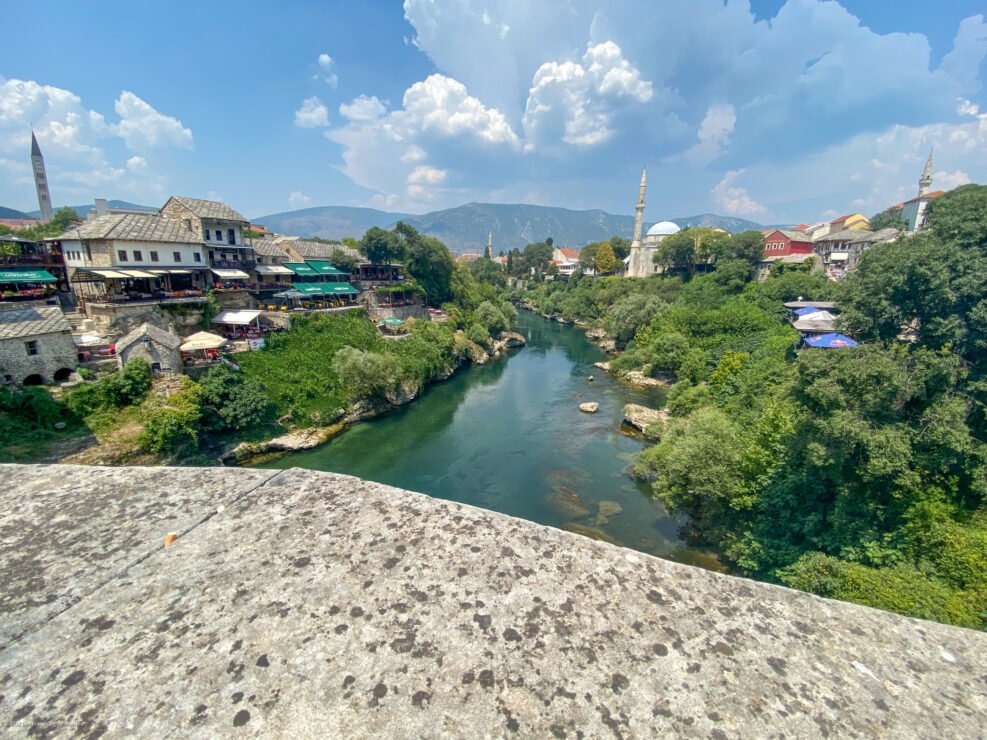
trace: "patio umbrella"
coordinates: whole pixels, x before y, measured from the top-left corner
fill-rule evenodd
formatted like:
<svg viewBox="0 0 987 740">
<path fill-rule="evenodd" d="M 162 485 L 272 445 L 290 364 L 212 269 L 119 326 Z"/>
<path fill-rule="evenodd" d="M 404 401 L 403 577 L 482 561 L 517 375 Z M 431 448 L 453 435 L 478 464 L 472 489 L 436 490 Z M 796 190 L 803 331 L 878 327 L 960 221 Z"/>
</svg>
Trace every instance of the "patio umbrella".
<svg viewBox="0 0 987 740">
<path fill-rule="evenodd" d="M 388 317 L 379 323 L 386 326 L 400 326 L 406 323 L 402 320 L 394 317 Z"/>
<path fill-rule="evenodd" d="M 816 336 L 807 337 L 805 341 L 809 346 L 820 348 L 838 348 L 857 347 L 858 343 L 851 338 L 841 334 L 835 333 L 828 333 Z"/>
<path fill-rule="evenodd" d="M 201 350 L 217 349 L 227 343 L 226 339 L 220 336 L 205 331 L 190 335 L 180 347 L 180 351 L 187 352 Z"/>
</svg>

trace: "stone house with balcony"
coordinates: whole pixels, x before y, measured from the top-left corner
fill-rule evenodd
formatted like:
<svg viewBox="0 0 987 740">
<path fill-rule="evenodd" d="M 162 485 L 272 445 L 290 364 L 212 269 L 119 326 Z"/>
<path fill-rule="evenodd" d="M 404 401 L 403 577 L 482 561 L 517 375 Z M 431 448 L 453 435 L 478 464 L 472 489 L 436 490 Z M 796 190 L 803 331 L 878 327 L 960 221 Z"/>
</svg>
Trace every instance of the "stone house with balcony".
<svg viewBox="0 0 987 740">
<path fill-rule="evenodd" d="M 356 250 L 341 244 L 318 242 L 306 240 L 296 237 L 280 237 L 274 242 L 289 254 L 293 262 L 300 262 L 311 259 L 331 261 L 336 253 L 341 253 L 356 262 L 355 266 L 349 274 L 351 283 L 355 284 L 362 290 L 376 286 L 403 282 L 405 278 L 401 264 L 374 265 Z"/>
<path fill-rule="evenodd" d="M 244 234 L 250 225 L 248 219 L 223 202 L 176 196 L 172 196 L 159 211 L 161 216 L 187 225 L 189 229 L 197 235 L 203 247 L 209 268 L 214 278 L 212 286 L 219 290 L 236 290 L 250 287 L 253 283 L 250 272 L 256 265 L 254 251 Z"/>
<path fill-rule="evenodd" d="M 42 305 L 6 304 L 0 306 L 0 377 L 4 384 L 37 385 L 68 381 L 78 364 L 78 353 L 72 337 L 70 324 L 59 307 Z"/>
<path fill-rule="evenodd" d="M 251 245 L 254 253 L 255 263 L 253 270 L 255 277 L 257 291 L 261 292 L 286 289 L 291 286 L 294 273 L 291 269 L 285 267 L 285 263 L 292 261 L 292 257 L 273 240 L 269 239 L 251 239 Z"/>
</svg>

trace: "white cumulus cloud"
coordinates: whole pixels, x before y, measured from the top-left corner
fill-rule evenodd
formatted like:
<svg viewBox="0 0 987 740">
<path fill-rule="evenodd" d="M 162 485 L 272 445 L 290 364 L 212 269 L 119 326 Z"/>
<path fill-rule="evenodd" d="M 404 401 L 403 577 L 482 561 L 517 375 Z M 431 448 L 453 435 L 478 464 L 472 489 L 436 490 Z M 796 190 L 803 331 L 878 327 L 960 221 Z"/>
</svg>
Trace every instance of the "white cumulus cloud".
<svg viewBox="0 0 987 740">
<path fill-rule="evenodd" d="M 745 169 L 728 171 L 712 190 L 711 195 L 718 208 L 730 215 L 754 215 L 765 212 L 766 208 L 751 197 L 746 189 L 733 184 L 738 178 L 744 174 Z"/>
<path fill-rule="evenodd" d="M 534 151 L 559 141 L 579 147 L 589 147 L 605 142 L 612 136 L 611 122 L 615 109 L 626 102 L 643 104 L 651 100 L 654 93 L 651 83 L 641 78 L 640 71 L 625 58 L 619 46 L 611 40 L 588 47 L 581 61 L 546 62 L 536 71 L 529 92 L 523 120 L 527 151 Z"/>
<path fill-rule="evenodd" d="M 375 96 L 370 96 L 360 95 L 349 103 L 344 103 L 339 106 L 339 112 L 341 116 L 351 121 L 372 121 L 383 115 L 387 110 L 385 105 Z"/>
<path fill-rule="evenodd" d="M 170 146 L 191 149 L 193 145 L 193 138 L 191 130 L 185 127 L 178 119 L 161 113 L 132 92 L 123 90 L 114 107 L 121 120 L 111 129 L 123 139 L 129 149 L 140 152 L 150 149 Z"/>
<path fill-rule="evenodd" d="M 320 75 L 325 83 L 332 88 L 336 88 L 338 84 L 338 75 L 334 72 L 335 60 L 327 53 L 322 53 L 318 56 L 317 63 L 321 70 Z"/>
<path fill-rule="evenodd" d="M 303 208 L 311 204 L 312 198 L 297 190 L 290 192 L 288 200 L 290 207 L 295 208 Z"/>
<path fill-rule="evenodd" d="M 294 118 L 294 122 L 296 126 L 304 128 L 312 128 L 327 127 L 329 123 L 328 109 L 317 96 L 313 96 L 304 100 L 299 109 L 295 111 Z"/>
</svg>

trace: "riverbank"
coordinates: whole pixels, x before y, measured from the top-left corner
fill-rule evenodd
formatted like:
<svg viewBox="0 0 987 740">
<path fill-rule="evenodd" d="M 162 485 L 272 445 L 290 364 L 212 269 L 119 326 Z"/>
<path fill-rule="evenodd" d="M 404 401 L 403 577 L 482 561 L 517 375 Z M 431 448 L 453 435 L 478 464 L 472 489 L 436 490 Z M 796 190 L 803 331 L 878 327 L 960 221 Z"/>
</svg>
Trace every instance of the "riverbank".
<svg viewBox="0 0 987 740">
<path fill-rule="evenodd" d="M 345 431 L 355 424 L 392 412 L 414 401 L 432 385 L 447 380 L 465 366 L 481 366 L 501 358 L 510 350 L 524 346 L 528 340 L 518 332 L 504 332 L 486 348 L 468 340 L 459 333 L 466 343 L 466 351 L 463 355 L 455 357 L 452 365 L 444 370 L 432 381 L 419 386 L 411 383 L 403 384 L 383 398 L 375 401 L 361 401 L 346 409 L 340 408 L 330 423 L 291 431 L 267 440 L 230 443 L 218 455 L 218 461 L 224 465 L 248 465 L 262 461 L 270 461 L 280 455 L 316 448 Z"/>
</svg>

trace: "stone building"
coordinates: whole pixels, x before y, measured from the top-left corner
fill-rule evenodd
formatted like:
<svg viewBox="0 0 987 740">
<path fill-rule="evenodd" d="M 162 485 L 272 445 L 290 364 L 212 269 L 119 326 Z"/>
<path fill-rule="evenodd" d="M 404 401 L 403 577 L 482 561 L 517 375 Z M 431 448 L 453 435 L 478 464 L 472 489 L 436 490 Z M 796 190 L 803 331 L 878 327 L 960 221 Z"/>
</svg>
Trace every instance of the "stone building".
<svg viewBox="0 0 987 740">
<path fill-rule="evenodd" d="M 77 349 L 73 343 L 70 324 L 59 307 L 38 305 L 10 304 L 0 306 L 0 374 L 5 384 L 38 385 L 69 380 L 78 363 Z"/>
<path fill-rule="evenodd" d="M 116 344 L 117 357 L 120 368 L 132 359 L 145 359 L 155 372 L 181 374 L 183 366 L 179 349 L 181 338 L 150 323 L 144 323 L 119 340 Z"/>
</svg>

